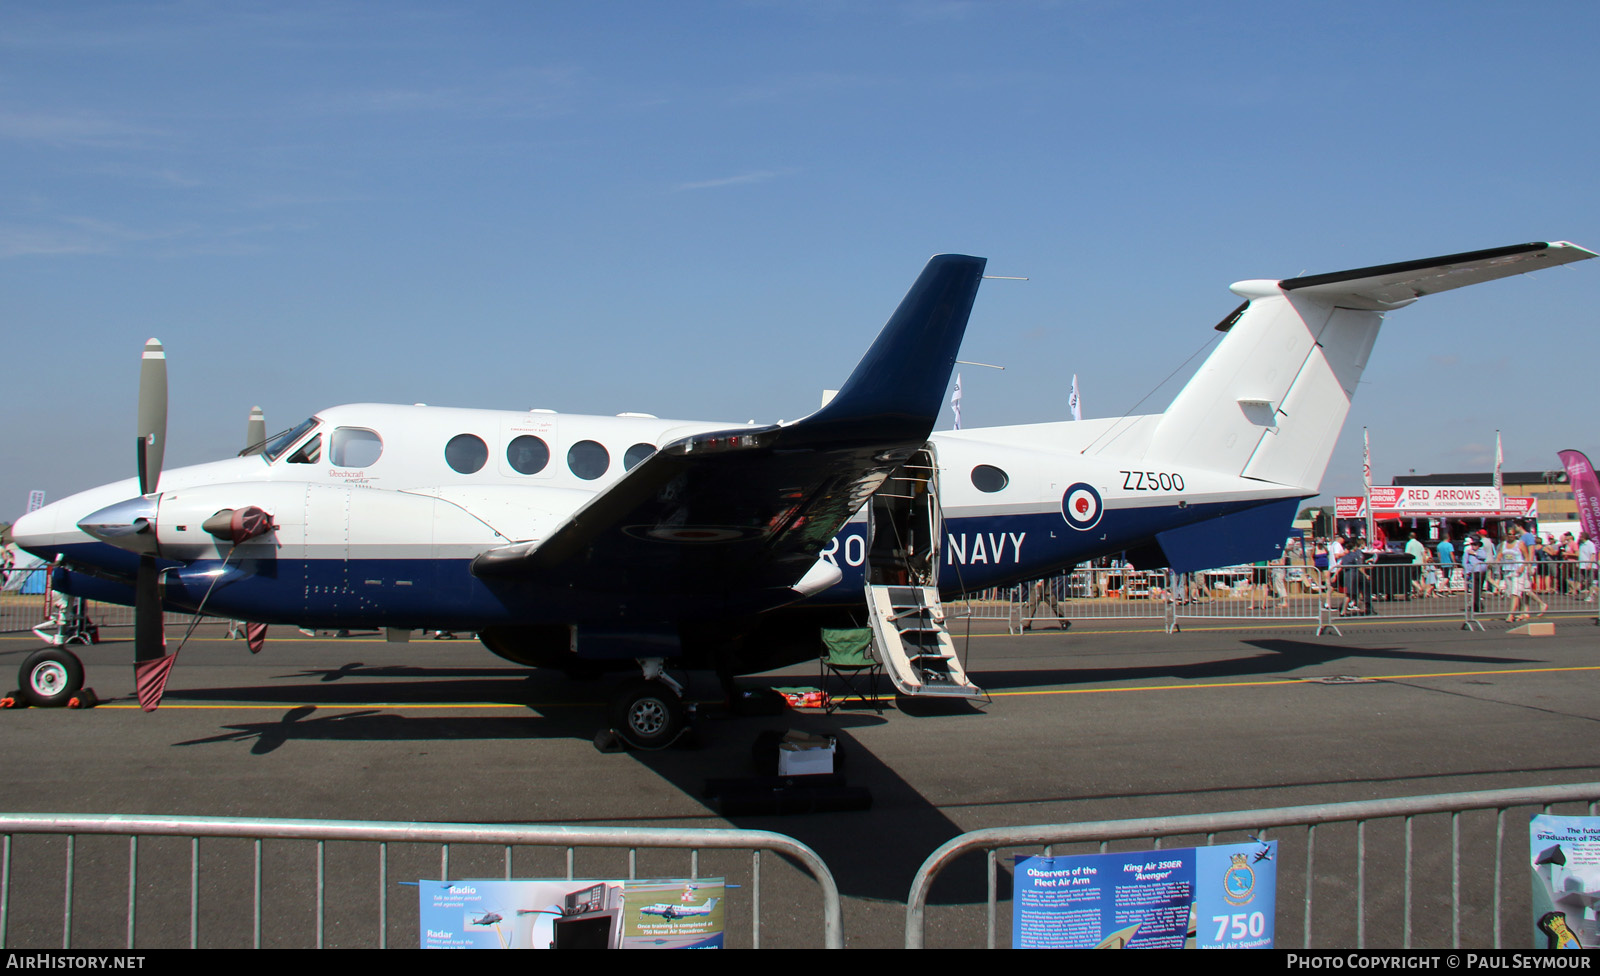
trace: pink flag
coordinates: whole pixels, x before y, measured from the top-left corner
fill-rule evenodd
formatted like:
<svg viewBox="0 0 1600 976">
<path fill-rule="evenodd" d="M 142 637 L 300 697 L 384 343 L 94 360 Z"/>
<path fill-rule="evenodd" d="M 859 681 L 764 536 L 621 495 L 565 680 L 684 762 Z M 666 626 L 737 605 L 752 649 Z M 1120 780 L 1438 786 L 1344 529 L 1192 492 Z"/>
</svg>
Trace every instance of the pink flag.
<svg viewBox="0 0 1600 976">
<path fill-rule="evenodd" d="M 1570 449 L 1557 452 L 1567 472 L 1576 502 L 1581 526 L 1590 539 L 1600 541 L 1600 482 L 1590 461 L 1584 453 Z"/>
<path fill-rule="evenodd" d="M 142 710 L 149 712 L 158 708 L 177 655 L 173 653 L 156 658 L 135 662 L 137 696 Z"/>
<path fill-rule="evenodd" d="M 263 648 L 267 633 L 268 625 L 264 623 L 258 623 L 248 622 L 246 626 L 246 636 L 247 646 L 252 654 L 258 653 Z"/>
</svg>

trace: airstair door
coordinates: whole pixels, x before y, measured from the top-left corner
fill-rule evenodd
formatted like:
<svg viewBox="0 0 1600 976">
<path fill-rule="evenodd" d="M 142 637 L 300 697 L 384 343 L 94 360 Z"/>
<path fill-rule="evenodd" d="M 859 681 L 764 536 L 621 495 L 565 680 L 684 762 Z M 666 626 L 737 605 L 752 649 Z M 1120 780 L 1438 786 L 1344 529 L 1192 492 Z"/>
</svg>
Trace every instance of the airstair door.
<svg viewBox="0 0 1600 976">
<path fill-rule="evenodd" d="M 937 584 L 941 530 L 934 449 L 931 443 L 912 455 L 875 493 L 869 507 L 869 536 L 866 595 L 874 637 L 874 651 L 901 695 L 980 698 L 984 693 L 968 680 L 947 630 Z"/>
<path fill-rule="evenodd" d="M 985 694 L 969 680 L 956 654 L 936 586 L 870 585 L 866 587 L 872 628 L 874 632 L 874 651 L 900 694 L 908 696 L 930 696 L 981 698 Z"/>
</svg>

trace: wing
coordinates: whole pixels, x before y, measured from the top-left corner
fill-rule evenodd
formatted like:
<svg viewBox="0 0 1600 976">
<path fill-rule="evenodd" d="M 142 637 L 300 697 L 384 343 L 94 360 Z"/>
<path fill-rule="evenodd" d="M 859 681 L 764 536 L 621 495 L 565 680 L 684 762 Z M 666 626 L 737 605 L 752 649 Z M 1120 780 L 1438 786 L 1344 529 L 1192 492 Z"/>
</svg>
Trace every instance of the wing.
<svg viewBox="0 0 1600 976">
<path fill-rule="evenodd" d="M 680 612 L 698 602 L 725 610 L 757 610 L 790 602 L 798 596 L 792 588 L 815 566 L 820 552 L 850 517 L 909 455 L 924 444 L 936 420 L 986 261 L 962 255 L 938 255 L 929 263 L 835 398 L 815 414 L 790 424 L 698 434 L 667 444 L 581 508 L 547 537 L 485 552 L 472 562 L 478 577 L 557 582 L 583 589 L 627 590 L 649 600 L 672 601 Z"/>
</svg>

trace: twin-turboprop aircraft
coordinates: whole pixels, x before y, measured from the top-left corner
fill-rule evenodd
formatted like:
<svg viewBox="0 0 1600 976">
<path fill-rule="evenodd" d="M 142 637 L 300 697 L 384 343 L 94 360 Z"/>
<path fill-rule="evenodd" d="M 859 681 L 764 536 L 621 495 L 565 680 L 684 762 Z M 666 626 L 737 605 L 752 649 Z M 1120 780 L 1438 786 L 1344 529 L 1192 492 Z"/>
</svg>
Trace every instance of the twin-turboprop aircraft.
<svg viewBox="0 0 1600 976">
<path fill-rule="evenodd" d="M 579 672 L 630 667 L 643 671 L 612 707 L 619 732 L 640 747 L 667 745 L 685 725 L 681 689 L 662 667 L 714 668 L 726 678 L 816 656 L 819 626 L 874 625 L 877 651 L 901 694 L 976 695 L 944 631 L 940 597 L 1045 575 L 1101 555 L 1127 551 L 1136 565 L 1189 571 L 1277 555 L 1301 500 L 1315 495 L 1385 313 L 1427 294 L 1594 257 L 1591 251 L 1564 242 L 1527 244 L 1294 279 L 1239 281 L 1231 289 L 1245 301 L 1216 327 L 1227 335 L 1163 414 L 932 433 L 986 262 L 979 257 L 934 256 L 836 397 L 803 420 L 762 426 L 673 421 L 635 413 L 610 417 L 367 404 L 332 407 L 236 458 L 161 472 L 165 433 L 165 359 L 158 342 L 145 347 L 136 478 L 77 494 L 21 518 L 12 530 L 19 545 L 57 564 L 58 590 L 136 606 L 135 659 L 142 704 L 154 708 L 173 660 L 160 629 L 163 608 L 303 627 L 473 631 L 492 652 L 517 663 Z M 37 651 L 23 666 L 23 691 L 39 703 L 61 703 L 82 683 L 81 665 L 63 649 Z"/>
</svg>

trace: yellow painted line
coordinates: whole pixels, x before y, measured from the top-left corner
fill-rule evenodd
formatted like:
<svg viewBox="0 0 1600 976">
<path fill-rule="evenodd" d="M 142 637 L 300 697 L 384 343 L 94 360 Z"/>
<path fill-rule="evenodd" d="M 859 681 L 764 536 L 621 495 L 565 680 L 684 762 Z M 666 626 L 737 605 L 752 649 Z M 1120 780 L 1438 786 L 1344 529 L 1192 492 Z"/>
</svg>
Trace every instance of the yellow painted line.
<svg viewBox="0 0 1600 976">
<path fill-rule="evenodd" d="M 415 710 L 443 710 L 462 709 L 473 710 L 512 709 L 522 711 L 564 707 L 602 707 L 603 703 L 571 702 L 520 704 L 486 703 L 437 704 L 417 703 L 300 703 L 286 702 L 274 704 L 183 704 L 163 702 L 158 711 L 179 710 L 259 710 L 280 711 L 287 709 L 307 707 L 316 710 L 398 709 Z M 135 702 L 121 703 L 99 703 L 94 708 L 138 710 L 140 706 Z"/>
<path fill-rule="evenodd" d="M 1091 694 L 1183 690 L 1205 690 L 1221 688 L 1252 687 L 1321 683 L 1322 677 L 1291 678 L 1263 681 L 1168 685 L 1134 686 L 1082 689 L 1062 689 L 1031 691 L 990 692 L 990 697 L 1037 695 Z M 1569 667 L 1477 670 L 1473 671 L 1388 675 L 1376 676 L 1351 675 L 1361 681 L 1390 682 L 1429 678 L 1435 678 L 1564 672 L 1600 671 L 1600 665 Z"/>
</svg>

